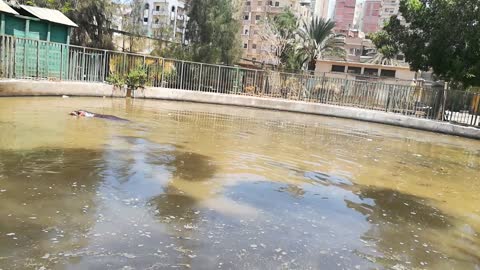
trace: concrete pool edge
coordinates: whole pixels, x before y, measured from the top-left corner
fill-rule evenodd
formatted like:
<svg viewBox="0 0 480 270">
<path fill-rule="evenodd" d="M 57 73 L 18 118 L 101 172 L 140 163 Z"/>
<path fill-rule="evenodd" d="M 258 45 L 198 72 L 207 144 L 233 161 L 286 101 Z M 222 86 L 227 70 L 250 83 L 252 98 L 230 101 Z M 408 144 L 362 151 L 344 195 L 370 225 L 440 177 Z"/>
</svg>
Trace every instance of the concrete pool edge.
<svg viewBox="0 0 480 270">
<path fill-rule="evenodd" d="M 440 133 L 476 139 L 480 139 L 480 129 L 443 122 L 378 111 L 316 103 L 259 97 L 212 93 L 184 90 L 150 87 L 137 91 L 136 98 L 154 99 L 192 102 L 227 105 L 293 112 L 335 117 L 371 122 Z M 68 82 L 60 81 L 4 80 L 0 84 L 0 97 L 27 96 L 60 96 L 64 95 L 75 96 L 110 97 L 125 97 L 125 91 L 121 89 L 116 89 L 111 85 L 100 83 Z"/>
</svg>

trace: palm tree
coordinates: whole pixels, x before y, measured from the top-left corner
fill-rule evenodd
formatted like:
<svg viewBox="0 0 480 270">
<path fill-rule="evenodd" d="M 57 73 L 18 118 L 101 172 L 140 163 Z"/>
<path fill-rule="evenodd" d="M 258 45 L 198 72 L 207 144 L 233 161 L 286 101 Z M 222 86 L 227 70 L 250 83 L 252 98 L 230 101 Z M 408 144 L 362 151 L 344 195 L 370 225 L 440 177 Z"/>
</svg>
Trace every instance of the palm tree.
<svg viewBox="0 0 480 270">
<path fill-rule="evenodd" d="M 397 56 L 400 52 L 399 46 L 392 39 L 387 32 L 382 30 L 378 32 L 370 34 L 366 37 L 372 41 L 376 48 L 366 54 L 372 58 L 368 60 L 368 64 L 369 63 L 384 65 L 398 66 L 402 64 L 397 60 Z"/>
<path fill-rule="evenodd" d="M 316 59 L 321 58 L 327 56 L 345 57 L 344 43 L 342 36 L 334 33 L 333 30 L 335 26 L 335 22 L 317 17 L 311 19 L 311 23 L 304 23 L 304 29 L 299 33 L 303 42 L 300 46 L 308 57 L 308 70 L 314 70 L 316 65 Z"/>
<path fill-rule="evenodd" d="M 400 66 L 401 62 L 399 61 L 394 57 L 389 56 L 380 50 L 373 50 L 369 52 L 365 55 L 372 57 L 366 62 L 368 63 L 380 65 Z"/>
</svg>

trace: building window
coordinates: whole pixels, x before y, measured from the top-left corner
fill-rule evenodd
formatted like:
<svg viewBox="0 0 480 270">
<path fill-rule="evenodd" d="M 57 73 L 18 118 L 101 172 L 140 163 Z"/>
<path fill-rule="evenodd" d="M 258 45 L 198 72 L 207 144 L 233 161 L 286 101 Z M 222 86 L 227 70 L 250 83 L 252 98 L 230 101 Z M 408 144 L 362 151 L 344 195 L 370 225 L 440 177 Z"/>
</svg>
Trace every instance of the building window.
<svg viewBox="0 0 480 270">
<path fill-rule="evenodd" d="M 252 49 L 256 49 L 257 47 L 256 43 L 255 45 L 254 43 L 252 46 Z"/>
<path fill-rule="evenodd" d="M 275 7 L 279 7 L 279 2 L 275 2 Z"/>
<path fill-rule="evenodd" d="M 258 22 L 261 18 L 261 16 L 260 15 L 256 15 L 256 19 Z"/>
<path fill-rule="evenodd" d="M 160 6 L 156 6 L 156 11 L 160 11 Z"/>
<path fill-rule="evenodd" d="M 397 54 L 396 59 L 400 61 L 404 61 L 404 55 L 398 55 Z"/>
<path fill-rule="evenodd" d="M 143 21 L 146 23 L 148 22 L 148 17 L 144 17 Z"/>
<path fill-rule="evenodd" d="M 248 0 L 246 3 L 246 6 L 250 6 L 251 4 L 250 0 L 249 2 Z"/>
<path fill-rule="evenodd" d="M 175 6 L 172 6 L 171 11 L 174 12 L 175 12 Z"/>
<path fill-rule="evenodd" d="M 345 71 L 345 66 L 339 65 L 332 65 L 331 71 L 334 72 L 340 72 L 344 73 Z"/>
<path fill-rule="evenodd" d="M 378 69 L 366 68 L 364 70 L 364 75 L 374 76 L 378 76 Z"/>
<path fill-rule="evenodd" d="M 269 5 L 272 6 L 273 6 L 273 1 L 269 1 Z"/>
<path fill-rule="evenodd" d="M 247 29 L 245 29 L 244 32 L 245 35 L 248 35 L 249 30 Z"/>
<path fill-rule="evenodd" d="M 248 48 L 248 44 L 246 43 L 244 43 L 243 48 L 246 48 L 244 49 Z"/>
<path fill-rule="evenodd" d="M 155 24 L 159 24 L 159 19 L 157 19 L 159 18 L 155 19 Z"/>
<path fill-rule="evenodd" d="M 149 4 L 147 3 L 146 2 L 145 7 L 144 9 L 148 10 L 149 8 Z"/>
<path fill-rule="evenodd" d="M 244 15 L 244 20 L 249 20 L 249 15 Z"/>
<path fill-rule="evenodd" d="M 347 72 L 353 74 L 361 74 L 361 67 L 353 67 L 349 66 Z"/>
<path fill-rule="evenodd" d="M 395 78 L 396 74 L 396 71 L 394 70 L 386 70 L 382 69 L 381 72 L 381 76 L 384 77 L 390 77 Z"/>
</svg>

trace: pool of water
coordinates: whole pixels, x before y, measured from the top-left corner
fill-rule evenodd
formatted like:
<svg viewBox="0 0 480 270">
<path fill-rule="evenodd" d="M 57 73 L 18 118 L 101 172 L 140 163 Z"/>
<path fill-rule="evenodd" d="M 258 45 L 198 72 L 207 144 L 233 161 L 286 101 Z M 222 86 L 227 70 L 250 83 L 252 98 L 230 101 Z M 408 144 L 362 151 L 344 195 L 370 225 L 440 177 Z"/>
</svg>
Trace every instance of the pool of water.
<svg viewBox="0 0 480 270">
<path fill-rule="evenodd" d="M 480 142 L 473 140 L 375 124 L 300 114 L 200 104 L 138 100 L 84 98 L 1 98 L 0 103 L 0 269 L 366 269 L 480 269 Z M 80 108 L 130 119 L 126 122 L 71 117 L 67 113 Z"/>
</svg>

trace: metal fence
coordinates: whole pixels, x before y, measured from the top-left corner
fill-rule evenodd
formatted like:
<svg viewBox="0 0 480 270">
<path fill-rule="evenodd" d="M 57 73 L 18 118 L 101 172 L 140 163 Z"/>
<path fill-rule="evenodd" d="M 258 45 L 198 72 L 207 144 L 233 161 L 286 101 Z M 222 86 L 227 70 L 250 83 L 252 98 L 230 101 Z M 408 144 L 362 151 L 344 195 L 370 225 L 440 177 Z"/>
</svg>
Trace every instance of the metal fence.
<svg viewBox="0 0 480 270">
<path fill-rule="evenodd" d="M 37 79 L 94 82 L 105 82 L 109 76 L 127 74 L 134 69 L 143 68 L 147 74 L 147 86 L 189 90 L 227 94 L 244 95 L 285 99 L 353 107 L 389 112 L 436 120 L 448 121 L 464 125 L 480 126 L 480 95 L 463 91 L 447 90 L 417 85 L 403 85 L 393 82 L 374 80 L 352 80 L 332 77 L 328 74 L 314 75 L 284 73 L 280 72 L 184 61 L 144 55 L 96 49 L 9 36 L 0 36 L 0 78 Z"/>
</svg>

